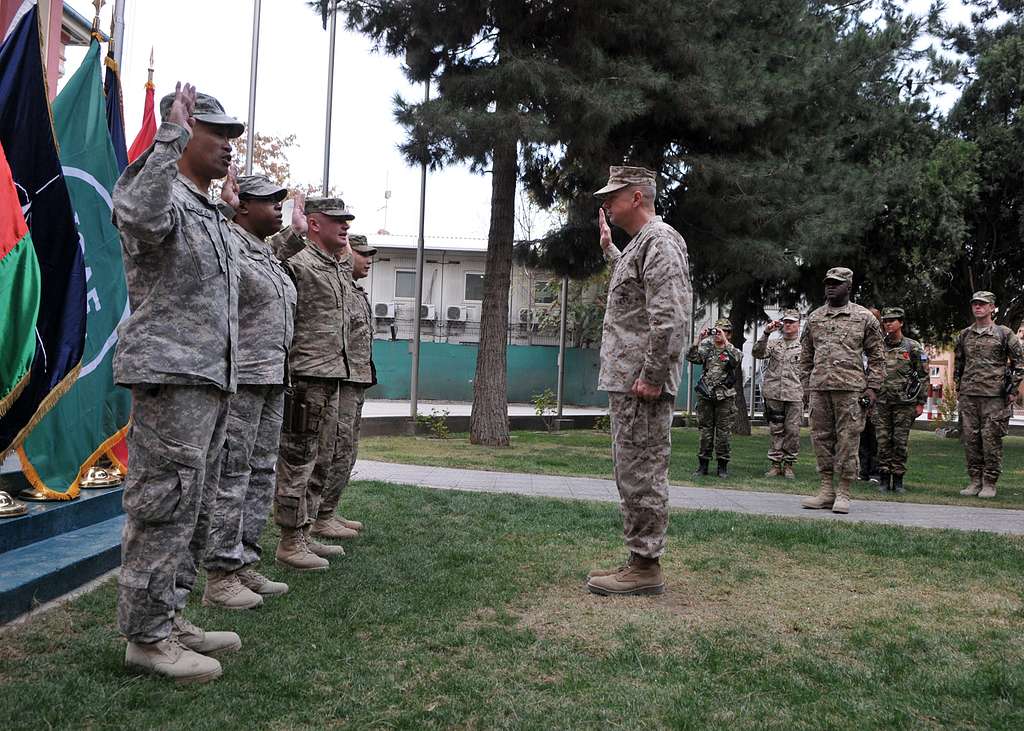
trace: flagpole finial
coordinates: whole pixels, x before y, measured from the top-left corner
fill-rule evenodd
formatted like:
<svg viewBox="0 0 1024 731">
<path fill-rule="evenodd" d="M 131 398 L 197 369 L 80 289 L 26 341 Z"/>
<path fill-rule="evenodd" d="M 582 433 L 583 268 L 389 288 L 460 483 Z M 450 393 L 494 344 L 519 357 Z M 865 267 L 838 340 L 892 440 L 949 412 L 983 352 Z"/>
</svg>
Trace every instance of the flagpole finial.
<svg viewBox="0 0 1024 731">
<path fill-rule="evenodd" d="M 155 66 L 155 48 L 151 46 L 151 52 L 149 61 L 147 86 L 152 88 Z"/>
<path fill-rule="evenodd" d="M 92 35 L 99 40 L 100 19 L 101 8 L 105 5 L 105 0 L 93 0 L 93 5 L 95 9 L 95 14 L 92 27 Z"/>
<path fill-rule="evenodd" d="M 108 42 L 108 56 L 113 59 L 115 56 L 115 48 L 116 44 L 115 40 L 115 36 L 117 24 L 117 13 L 112 13 L 111 18 L 111 27 Z"/>
</svg>

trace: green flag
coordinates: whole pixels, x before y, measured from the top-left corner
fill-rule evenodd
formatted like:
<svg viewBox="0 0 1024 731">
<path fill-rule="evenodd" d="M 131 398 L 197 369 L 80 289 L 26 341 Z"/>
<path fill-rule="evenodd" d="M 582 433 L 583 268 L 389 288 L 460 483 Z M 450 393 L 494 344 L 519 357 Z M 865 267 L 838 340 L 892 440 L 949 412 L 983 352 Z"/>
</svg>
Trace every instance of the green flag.
<svg viewBox="0 0 1024 731">
<path fill-rule="evenodd" d="M 20 450 L 23 472 L 31 484 L 52 499 L 72 499 L 79 494 L 79 476 L 104 454 L 109 445 L 120 438 L 130 416 L 130 392 L 113 384 L 112 364 L 118 324 L 128 313 L 128 300 L 119 235 L 111 221 L 112 205 L 111 194 L 119 173 L 107 126 L 105 101 L 100 72 L 100 44 L 94 39 L 82 64 L 53 103 L 53 117 L 63 171 L 75 213 L 85 261 L 87 321 L 85 350 L 78 380 L 28 436 Z"/>
</svg>

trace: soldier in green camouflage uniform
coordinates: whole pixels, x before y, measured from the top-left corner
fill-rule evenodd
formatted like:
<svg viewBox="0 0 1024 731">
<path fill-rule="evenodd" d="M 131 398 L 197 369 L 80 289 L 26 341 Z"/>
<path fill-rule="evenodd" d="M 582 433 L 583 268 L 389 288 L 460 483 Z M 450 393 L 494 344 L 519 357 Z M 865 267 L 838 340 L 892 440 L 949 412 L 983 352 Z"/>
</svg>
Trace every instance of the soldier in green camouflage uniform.
<svg viewBox="0 0 1024 731">
<path fill-rule="evenodd" d="M 857 477 L 859 437 L 865 422 L 865 406 L 860 402 L 864 398 L 869 406 L 874 403 L 884 378 L 885 366 L 880 325 L 870 310 L 848 301 L 854 274 L 849 268 L 838 267 L 828 270 L 825 279 L 825 293 L 828 304 L 815 310 L 808 318 L 801 337 L 801 378 L 804 391 L 809 397 L 811 434 L 821 485 L 818 495 L 802 500 L 802 507 L 813 509 L 830 509 L 836 513 L 848 513 L 850 508 L 850 484 Z M 833 486 L 833 477 L 838 473 L 838 486 Z M 863 361 L 865 355 L 867 359 L 866 370 Z"/>
<path fill-rule="evenodd" d="M 728 342 L 732 331 L 731 323 L 726 319 L 718 319 L 713 330 L 705 327 L 699 334 L 699 341 L 691 346 L 686 357 L 688 361 L 702 366 L 702 375 L 697 387 L 697 411 L 700 440 L 698 459 L 700 463 L 694 475 L 707 475 L 712 453 L 717 457 L 717 477 L 727 477 L 727 466 L 731 456 L 731 437 L 736 415 L 736 384 L 741 382 L 742 353 Z"/>
<path fill-rule="evenodd" d="M 238 258 L 229 223 L 208 196 L 210 182 L 227 174 L 231 151 L 229 140 L 242 134 L 243 124 L 226 115 L 218 100 L 179 84 L 175 93 L 161 99 L 162 124 L 150 149 L 126 169 L 113 190 L 114 222 L 121 236 L 131 313 L 119 327 L 113 366 L 115 382 L 132 390 L 132 422 L 127 438 L 130 460 L 123 496 L 125 515 L 117 607 L 119 629 L 127 639 L 126 666 L 183 682 L 212 680 L 221 674 L 221 664 L 204 653 L 237 649 L 242 645 L 234 632 L 205 632 L 185 621 L 182 613 L 195 580 L 204 540 L 197 530 L 205 492 L 216 488 L 230 395 L 237 387 L 238 308 Z"/>
<path fill-rule="evenodd" d="M 959 494 L 987 498 L 996 497 L 996 485 L 1001 472 L 1003 438 L 1006 434 L 1017 392 L 1024 375 L 1024 350 L 1013 330 L 993 322 L 996 303 L 994 293 L 987 291 L 974 292 L 971 304 L 975 323 L 958 334 L 955 349 L 954 375 L 958 396 L 958 408 L 962 423 L 961 439 L 964 446 L 970 485 Z"/>
<path fill-rule="evenodd" d="M 923 412 L 929 380 L 928 357 L 920 343 L 902 335 L 904 309 L 893 306 L 882 311 L 882 326 L 885 333 L 883 344 L 886 363 L 885 377 L 871 416 L 878 444 L 878 456 L 881 493 L 890 490 L 901 493 L 905 491 L 903 483 L 908 453 L 909 435 L 915 419 Z"/>
<path fill-rule="evenodd" d="M 668 520 L 668 474 L 673 406 L 682 367 L 682 354 L 692 299 L 686 246 L 682 237 L 655 214 L 656 179 L 654 172 L 638 167 L 612 166 L 607 185 L 595 194 L 603 201 L 599 212 L 600 244 L 612 268 L 602 334 L 598 388 L 608 391 L 613 442 L 613 458 L 629 560 L 617 569 L 592 571 L 586 585 L 590 592 L 602 595 L 662 594 L 665 584 L 659 560 L 665 549 Z M 613 243 L 608 219 L 633 237 L 621 253 Z"/>
<path fill-rule="evenodd" d="M 761 389 L 765 402 L 765 411 L 771 435 L 771 446 L 768 455 L 771 466 L 765 477 L 783 476 L 787 479 L 795 479 L 794 465 L 799 455 L 800 429 L 803 416 L 803 391 L 800 378 L 800 312 L 794 309 L 787 309 L 782 314 L 782 320 L 769 323 L 761 337 L 753 346 L 752 353 L 753 358 L 767 360 Z M 783 337 L 769 341 L 769 335 L 780 328 L 783 332 Z"/>
<path fill-rule="evenodd" d="M 350 371 L 348 377 L 342 381 L 339 390 L 337 458 L 325 487 L 317 518 L 311 529 L 311 535 L 336 539 L 355 538 L 363 528 L 363 523 L 334 515 L 342 494 L 349 483 L 357 455 L 362 411 L 366 390 L 376 383 L 375 369 L 372 358 L 373 330 L 373 318 L 368 295 L 356 282 L 368 275 L 372 256 L 377 252 L 369 246 L 365 236 L 350 235 L 349 240 L 352 253 L 349 270 L 351 279 L 346 308 L 349 319 L 348 337 L 346 348 Z"/>
</svg>

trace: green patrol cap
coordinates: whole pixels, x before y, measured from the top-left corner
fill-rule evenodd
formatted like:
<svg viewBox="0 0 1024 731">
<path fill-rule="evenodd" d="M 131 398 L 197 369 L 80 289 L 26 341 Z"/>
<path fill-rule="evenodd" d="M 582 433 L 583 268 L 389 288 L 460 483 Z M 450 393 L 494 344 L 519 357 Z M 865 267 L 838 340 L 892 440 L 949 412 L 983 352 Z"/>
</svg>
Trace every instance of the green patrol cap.
<svg viewBox="0 0 1024 731">
<path fill-rule="evenodd" d="M 365 256 L 371 256 L 377 253 L 377 250 L 369 245 L 366 235 L 350 234 L 348 237 L 349 244 L 352 250 Z"/>
<path fill-rule="evenodd" d="M 601 197 L 626 187 L 633 185 L 652 186 L 656 187 L 656 176 L 654 172 L 642 167 L 620 166 L 610 166 L 608 182 L 604 187 L 594 193 L 594 197 Z"/>
<path fill-rule="evenodd" d="M 887 307 L 882 310 L 881 318 L 882 320 L 893 319 L 897 319 L 903 321 L 905 317 L 905 312 L 903 308 L 899 307 Z"/>
<path fill-rule="evenodd" d="M 348 211 L 342 198 L 308 198 L 305 203 L 305 211 L 307 214 L 320 213 L 328 216 L 344 218 L 347 220 L 352 220 L 356 217 Z"/>
<path fill-rule="evenodd" d="M 263 175 L 249 175 L 238 178 L 239 191 L 238 195 L 240 199 L 263 198 L 269 198 L 278 201 L 284 200 L 288 194 L 287 189 L 273 182 L 267 177 Z"/>
<path fill-rule="evenodd" d="M 796 309 L 784 309 L 782 313 L 781 321 L 795 321 L 799 322 L 801 318 L 800 312 Z"/>
<path fill-rule="evenodd" d="M 730 320 L 723 318 L 719 318 L 715 323 L 715 327 L 719 329 L 725 330 L 732 331 L 732 326 Z"/>
<path fill-rule="evenodd" d="M 852 282 L 853 278 L 853 272 L 849 268 L 841 267 L 833 267 L 828 270 L 824 279 L 827 281 L 830 280 L 842 282 Z"/>
<path fill-rule="evenodd" d="M 227 115 L 222 105 L 215 97 L 202 93 L 197 93 L 192 116 L 197 120 L 208 124 L 228 127 L 229 137 L 234 138 L 241 136 L 245 128 L 244 124 L 233 117 Z M 171 93 L 164 96 L 160 102 L 160 111 L 162 119 L 166 121 L 175 98 L 175 93 Z"/>
<path fill-rule="evenodd" d="M 972 303 L 978 301 L 990 304 L 996 304 L 996 298 L 993 292 L 987 291 L 977 291 L 972 296 L 971 301 Z"/>
</svg>

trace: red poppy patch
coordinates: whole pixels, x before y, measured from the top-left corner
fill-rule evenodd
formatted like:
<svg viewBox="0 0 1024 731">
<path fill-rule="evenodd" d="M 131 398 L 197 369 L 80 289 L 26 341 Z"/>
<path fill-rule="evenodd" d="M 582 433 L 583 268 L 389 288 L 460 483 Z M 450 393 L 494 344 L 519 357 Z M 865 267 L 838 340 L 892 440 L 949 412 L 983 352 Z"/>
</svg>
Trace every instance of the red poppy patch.
<svg viewBox="0 0 1024 731">
<path fill-rule="evenodd" d="M 903 359 L 905 360 L 909 360 L 910 358 L 910 354 L 908 351 L 904 351 L 902 355 Z"/>
<path fill-rule="evenodd" d="M 724 362 L 729 359 L 727 354 L 725 353 L 721 353 L 719 357 L 720 362 Z"/>
</svg>

